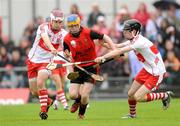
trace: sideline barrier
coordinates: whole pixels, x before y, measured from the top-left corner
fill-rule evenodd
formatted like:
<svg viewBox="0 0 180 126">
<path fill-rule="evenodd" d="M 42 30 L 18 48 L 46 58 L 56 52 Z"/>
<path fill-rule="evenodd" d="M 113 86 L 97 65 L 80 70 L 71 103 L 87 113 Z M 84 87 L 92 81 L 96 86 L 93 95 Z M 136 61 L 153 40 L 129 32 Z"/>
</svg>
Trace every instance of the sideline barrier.
<svg viewBox="0 0 180 126">
<path fill-rule="evenodd" d="M 28 88 L 18 88 L 14 89 L 0 89 L 0 105 L 18 105 L 25 104 L 27 103 L 29 98 L 29 94 L 30 92 Z"/>
</svg>

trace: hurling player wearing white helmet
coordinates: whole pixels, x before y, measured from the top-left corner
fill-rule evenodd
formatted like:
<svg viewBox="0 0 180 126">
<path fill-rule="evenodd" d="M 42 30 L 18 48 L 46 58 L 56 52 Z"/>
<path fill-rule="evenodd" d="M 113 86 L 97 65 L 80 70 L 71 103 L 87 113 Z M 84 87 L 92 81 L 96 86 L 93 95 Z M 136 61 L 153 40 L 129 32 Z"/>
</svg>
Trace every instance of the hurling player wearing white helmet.
<svg viewBox="0 0 180 126">
<path fill-rule="evenodd" d="M 52 104 L 52 100 L 48 97 L 48 93 L 45 84 L 46 81 L 53 71 L 52 72 L 46 69 L 47 64 L 48 64 L 53 61 L 55 55 L 57 55 L 58 51 L 58 50 L 62 50 L 62 46 L 63 38 L 66 34 L 67 32 L 63 29 L 62 28 L 62 24 L 64 17 L 63 12 L 57 9 L 55 9 L 51 11 L 50 16 L 50 22 L 46 22 L 42 24 L 38 27 L 35 40 L 31 49 L 28 55 L 27 61 L 26 62 L 28 70 L 29 87 L 32 94 L 33 95 L 39 98 L 40 106 L 40 111 L 39 115 L 42 120 L 44 120 L 48 118 L 48 110 L 49 108 Z M 61 90 L 61 85 L 60 88 L 57 90 Z"/>
</svg>

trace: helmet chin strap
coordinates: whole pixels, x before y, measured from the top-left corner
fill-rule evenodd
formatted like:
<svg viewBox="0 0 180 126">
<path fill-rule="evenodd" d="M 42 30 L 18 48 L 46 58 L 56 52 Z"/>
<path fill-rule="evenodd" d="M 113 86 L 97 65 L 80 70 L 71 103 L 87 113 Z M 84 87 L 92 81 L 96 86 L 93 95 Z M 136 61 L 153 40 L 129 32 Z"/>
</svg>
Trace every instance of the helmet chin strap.
<svg viewBox="0 0 180 126">
<path fill-rule="evenodd" d="M 136 33 L 132 32 L 133 39 L 134 38 L 138 36 L 140 32 L 138 30 Z"/>
<path fill-rule="evenodd" d="M 132 40 L 138 36 L 140 32 L 138 30 L 135 34 L 132 30 L 132 38 L 131 38 L 128 40 Z"/>
</svg>

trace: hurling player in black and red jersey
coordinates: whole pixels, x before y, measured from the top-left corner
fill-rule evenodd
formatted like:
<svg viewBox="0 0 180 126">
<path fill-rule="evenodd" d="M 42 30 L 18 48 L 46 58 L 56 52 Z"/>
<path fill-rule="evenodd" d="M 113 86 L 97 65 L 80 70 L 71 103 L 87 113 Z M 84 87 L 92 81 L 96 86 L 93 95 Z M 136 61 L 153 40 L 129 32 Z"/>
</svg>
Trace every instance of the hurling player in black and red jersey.
<svg viewBox="0 0 180 126">
<path fill-rule="evenodd" d="M 101 40 L 112 49 L 115 49 L 115 46 L 112 41 L 111 38 L 104 34 L 99 33 L 88 28 L 86 28 L 80 25 L 80 19 L 77 14 L 73 14 L 67 17 L 67 24 L 69 31 L 69 33 L 65 36 L 63 46 L 64 44 L 64 51 L 67 56 L 71 57 L 73 63 L 74 62 L 80 62 L 84 61 L 93 60 L 96 58 L 96 53 L 94 40 Z M 87 105 L 89 101 L 89 97 L 95 83 L 95 80 L 90 77 L 90 76 L 78 69 L 79 68 L 74 67 L 74 71 L 79 71 L 80 76 L 76 79 L 75 80 L 71 80 L 71 83 L 69 91 L 70 97 L 71 99 L 75 100 L 75 101 L 71 108 L 71 113 L 75 113 L 79 108 L 79 111 L 78 115 L 79 119 L 83 119 L 86 109 Z M 98 68 L 87 69 L 91 66 L 95 64 L 96 63 L 89 63 L 80 65 L 78 65 L 86 69 L 90 72 L 91 72 L 96 74 L 98 70 L 96 69 Z"/>
</svg>

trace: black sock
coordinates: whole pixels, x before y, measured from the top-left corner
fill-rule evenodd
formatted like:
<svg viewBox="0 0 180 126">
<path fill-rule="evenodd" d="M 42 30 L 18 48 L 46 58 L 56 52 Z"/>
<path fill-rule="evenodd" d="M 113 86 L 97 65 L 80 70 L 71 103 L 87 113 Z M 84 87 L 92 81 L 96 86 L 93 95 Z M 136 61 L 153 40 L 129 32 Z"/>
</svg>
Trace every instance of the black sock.
<svg viewBox="0 0 180 126">
<path fill-rule="evenodd" d="M 88 104 L 83 105 L 82 103 L 80 104 L 79 113 L 80 115 L 84 115 L 86 110 L 86 108 Z"/>
<path fill-rule="evenodd" d="M 75 103 L 80 103 L 81 99 L 81 96 L 79 94 L 78 98 L 75 99 Z"/>
</svg>

